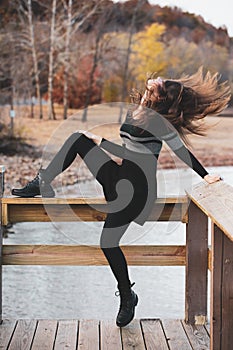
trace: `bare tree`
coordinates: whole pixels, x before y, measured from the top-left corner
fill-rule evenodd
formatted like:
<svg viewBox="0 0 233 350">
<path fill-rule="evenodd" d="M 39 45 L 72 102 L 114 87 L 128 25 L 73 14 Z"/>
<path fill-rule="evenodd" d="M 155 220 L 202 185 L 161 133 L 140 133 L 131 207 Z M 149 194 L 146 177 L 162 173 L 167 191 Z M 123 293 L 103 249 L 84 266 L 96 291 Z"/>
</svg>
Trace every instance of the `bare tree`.
<svg viewBox="0 0 233 350">
<path fill-rule="evenodd" d="M 43 117 L 42 101 L 40 89 L 39 72 L 38 66 L 37 51 L 36 53 L 35 37 L 34 28 L 32 10 L 32 0 L 27 0 L 28 12 L 28 19 L 29 25 L 30 39 L 33 63 L 34 75 L 35 82 L 36 88 L 36 95 L 39 102 L 39 118 L 42 119 Z M 34 103 L 32 99 L 32 107 Z"/>
<path fill-rule="evenodd" d="M 52 3 L 51 19 L 50 38 L 50 42 L 49 63 L 48 84 L 48 119 L 56 119 L 53 102 L 53 86 L 54 66 L 54 61 L 55 41 L 55 27 L 56 19 L 55 21 L 56 15 L 57 0 L 53 0 Z"/>
<path fill-rule="evenodd" d="M 65 119 L 67 118 L 68 104 L 68 100 L 69 78 L 69 74 L 71 67 L 71 62 L 70 57 L 71 51 L 70 49 L 71 35 L 77 33 L 79 30 L 85 23 L 97 10 L 99 6 L 103 1 L 103 0 L 96 1 L 93 5 L 87 2 L 82 4 L 78 11 L 76 11 L 72 16 L 73 0 L 68 0 L 68 6 L 64 0 L 63 4 L 66 9 L 67 13 L 67 18 L 65 27 L 66 27 L 65 47 L 64 64 L 64 81 L 63 100 L 63 104 L 64 108 L 63 117 Z M 94 75 L 95 70 L 94 68 L 93 75 Z"/>
<path fill-rule="evenodd" d="M 64 105 L 63 118 L 67 120 L 68 102 L 68 88 L 69 80 L 70 60 L 70 40 L 71 36 L 72 20 L 72 8 L 73 2 L 74 1 L 70 0 L 68 1 L 67 14 L 66 33 L 65 48 L 64 67 L 64 81 L 63 100 L 63 107 Z"/>
<path fill-rule="evenodd" d="M 92 67 L 90 72 L 89 81 L 87 86 L 87 90 L 85 102 L 84 109 L 82 117 L 82 122 L 85 122 L 87 119 L 88 107 L 89 105 L 92 92 L 92 89 L 94 81 L 94 76 L 98 63 L 100 56 L 100 42 L 103 32 L 103 28 L 104 27 L 100 26 L 96 36 L 95 45 L 95 49 L 93 57 Z"/>
<path fill-rule="evenodd" d="M 119 116 L 119 123 L 121 123 L 122 119 L 123 110 L 124 106 L 124 102 L 127 94 L 128 71 L 129 71 L 129 63 L 131 52 L 132 41 L 134 32 L 135 32 L 135 26 L 137 18 L 138 13 L 142 7 L 143 5 L 147 3 L 147 0 L 138 0 L 133 12 L 133 14 L 130 26 L 128 39 L 128 43 L 126 51 L 124 67 L 123 72 L 122 91 L 121 96 L 121 106 Z"/>
</svg>

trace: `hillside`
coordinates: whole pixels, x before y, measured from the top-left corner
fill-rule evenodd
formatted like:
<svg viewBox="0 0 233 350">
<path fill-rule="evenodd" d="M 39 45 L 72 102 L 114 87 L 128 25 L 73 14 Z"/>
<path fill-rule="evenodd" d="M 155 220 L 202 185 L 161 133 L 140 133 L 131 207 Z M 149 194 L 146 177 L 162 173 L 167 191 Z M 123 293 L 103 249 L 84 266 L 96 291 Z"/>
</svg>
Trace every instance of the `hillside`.
<svg viewBox="0 0 233 350">
<path fill-rule="evenodd" d="M 105 26 L 105 32 L 114 31 L 127 31 L 131 24 L 132 17 L 137 7 L 138 13 L 135 20 L 136 31 L 142 30 L 145 26 L 155 22 L 165 25 L 169 31 L 169 37 L 185 36 L 189 40 L 197 43 L 204 39 L 208 39 L 217 44 L 228 48 L 232 41 L 227 32 L 227 28 L 217 28 L 210 24 L 204 21 L 202 17 L 182 11 L 179 7 L 163 7 L 151 4 L 146 0 L 130 0 L 122 3 L 109 0 L 100 1 L 100 5 L 97 12 L 96 12 L 86 20 L 82 27 L 83 32 L 91 32 L 96 30 L 96 25 L 100 16 L 104 13 L 108 16 L 111 12 L 108 23 Z M 20 23 L 19 16 L 19 12 L 23 7 L 23 2 L 18 0 L 0 0 L 0 28 L 4 29 L 7 24 L 15 21 Z M 37 20 L 43 21 L 50 19 L 48 8 L 51 6 L 52 0 L 42 0 L 38 1 L 32 1 L 32 6 L 33 14 Z M 94 1 L 81 0 L 73 3 L 73 13 L 77 14 L 73 21 L 80 20 L 79 13 L 81 17 L 94 5 Z M 58 1 L 57 12 L 64 12 L 63 2 Z M 83 9 L 86 3 L 84 14 Z"/>
</svg>

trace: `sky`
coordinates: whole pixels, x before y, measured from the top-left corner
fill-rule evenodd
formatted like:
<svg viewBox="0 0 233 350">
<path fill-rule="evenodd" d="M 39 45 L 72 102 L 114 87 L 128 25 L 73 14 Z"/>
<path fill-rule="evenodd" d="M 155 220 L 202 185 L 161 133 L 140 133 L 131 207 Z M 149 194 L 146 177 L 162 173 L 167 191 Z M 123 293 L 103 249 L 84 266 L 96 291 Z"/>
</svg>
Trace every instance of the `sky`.
<svg viewBox="0 0 233 350">
<path fill-rule="evenodd" d="M 227 28 L 229 36 L 233 37 L 233 29 L 232 6 L 231 4 L 232 0 L 183 0 L 148 0 L 152 4 L 157 4 L 161 6 L 176 6 L 180 8 L 185 11 L 199 15 L 203 17 L 205 21 L 213 25 L 218 28 L 223 26 L 223 25 Z"/>
</svg>

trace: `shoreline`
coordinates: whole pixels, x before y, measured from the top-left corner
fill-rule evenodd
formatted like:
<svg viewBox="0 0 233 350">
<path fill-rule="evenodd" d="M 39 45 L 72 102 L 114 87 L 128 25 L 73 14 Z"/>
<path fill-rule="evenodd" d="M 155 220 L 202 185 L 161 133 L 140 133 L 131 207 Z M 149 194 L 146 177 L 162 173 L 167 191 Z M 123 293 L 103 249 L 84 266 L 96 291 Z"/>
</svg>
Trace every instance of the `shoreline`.
<svg viewBox="0 0 233 350">
<path fill-rule="evenodd" d="M 16 155 L 11 157 L 0 154 L 1 158 L 1 165 L 5 165 L 5 190 L 4 195 L 7 196 L 11 195 L 11 188 L 24 186 L 36 176 L 38 171 L 42 165 L 42 158 L 37 158 L 33 157 Z M 71 186 L 80 183 L 88 182 L 93 180 L 93 176 L 89 171 L 83 161 L 77 160 L 65 172 L 57 177 L 53 182 L 53 186 L 58 187 L 62 182 L 62 186 Z M 233 156 L 228 154 L 220 156 L 214 155 L 207 155 L 204 151 L 201 156 L 200 151 L 195 153 L 198 160 L 202 163 L 205 168 L 217 168 L 233 167 Z M 188 169 L 186 165 L 176 157 L 169 152 L 162 150 L 158 163 L 158 171 L 170 170 L 171 171 L 177 169 L 184 171 Z"/>
</svg>

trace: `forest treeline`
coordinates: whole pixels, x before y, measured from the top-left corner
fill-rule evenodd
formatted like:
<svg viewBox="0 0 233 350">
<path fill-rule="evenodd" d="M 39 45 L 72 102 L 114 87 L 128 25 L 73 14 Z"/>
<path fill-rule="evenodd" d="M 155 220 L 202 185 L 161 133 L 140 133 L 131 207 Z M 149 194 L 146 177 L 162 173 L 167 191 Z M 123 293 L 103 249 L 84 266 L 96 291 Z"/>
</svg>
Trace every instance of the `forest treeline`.
<svg viewBox="0 0 233 350">
<path fill-rule="evenodd" d="M 18 103 L 39 104 L 39 114 L 34 117 L 56 119 L 54 107 L 55 102 L 63 105 L 63 115 L 66 119 L 68 108 L 85 108 L 90 105 L 103 102 L 128 101 L 132 87 L 143 88 L 147 72 L 156 72 L 161 76 L 175 78 L 181 75 L 194 73 L 201 65 L 205 71 L 219 72 L 223 80 L 229 80 L 233 90 L 233 39 L 228 36 L 227 28 L 217 28 L 205 22 L 202 17 L 187 13 L 176 7 L 172 8 L 152 5 L 146 0 L 132 0 L 121 3 L 108 0 L 1 0 L 0 5 L 0 104 L 10 104 L 12 109 Z M 43 115 L 42 101 L 48 101 L 48 115 Z M 87 117 L 84 112 L 83 121 Z"/>
</svg>

